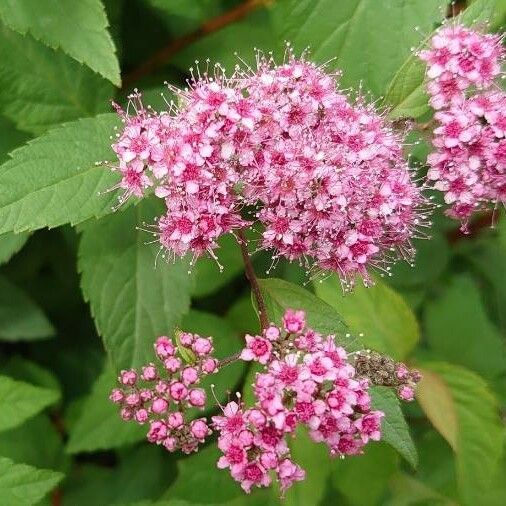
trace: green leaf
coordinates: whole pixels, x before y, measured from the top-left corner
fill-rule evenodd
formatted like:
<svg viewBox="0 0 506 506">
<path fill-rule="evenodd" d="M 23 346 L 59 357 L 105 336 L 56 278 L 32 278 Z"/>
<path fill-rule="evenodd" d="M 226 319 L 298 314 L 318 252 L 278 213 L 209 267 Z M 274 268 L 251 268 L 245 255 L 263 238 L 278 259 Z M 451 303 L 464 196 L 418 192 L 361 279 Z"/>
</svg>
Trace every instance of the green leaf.
<svg viewBox="0 0 506 506">
<path fill-rule="evenodd" d="M 8 262 L 12 256 L 13 256 L 19 251 L 20 251 L 28 239 L 30 234 L 25 232 L 20 234 L 9 233 L 1 234 L 0 237 L 0 264 Z"/>
<path fill-rule="evenodd" d="M 468 275 L 462 275 L 453 279 L 451 283 L 440 296 L 429 302 L 424 313 L 424 325 L 428 342 L 432 350 L 436 352 L 438 357 L 453 363 L 462 365 L 477 372 L 482 375 L 490 378 L 506 372 L 506 346 L 504 340 L 497 329 L 489 320 L 484 307 L 477 287 Z"/>
<path fill-rule="evenodd" d="M 388 0 L 381 2 L 374 0 L 348 0 L 342 3 L 331 0 L 285 0 L 274 5 L 273 12 L 279 40 L 289 40 L 298 53 L 308 46 L 311 51 L 311 59 L 321 63 L 331 60 L 330 67 L 343 69 L 342 83 L 343 87 L 354 86 L 363 83 L 366 89 L 378 96 L 384 93 L 393 73 L 397 71 L 410 52 L 410 47 L 418 45 L 423 33 L 427 33 L 444 17 L 445 0 L 415 0 L 408 2 L 401 0 Z"/>
<path fill-rule="evenodd" d="M 327 447 L 323 444 L 318 444 L 311 440 L 306 431 L 300 428 L 295 438 L 290 445 L 293 460 L 306 471 L 306 476 L 303 482 L 297 482 L 287 491 L 284 503 L 290 506 L 305 506 L 311 504 L 318 504 L 325 494 L 327 481 L 330 475 L 332 468 L 332 462 Z"/>
<path fill-rule="evenodd" d="M 333 307 L 343 318 L 352 332 L 359 334 L 366 345 L 380 352 L 386 353 L 397 359 L 402 359 L 407 356 L 419 340 L 419 328 L 414 314 L 399 294 L 378 279 L 374 286 L 366 287 L 362 284 L 357 284 L 352 292 L 343 294 L 337 277 L 334 275 L 329 277 L 320 283 L 315 283 L 315 291 L 322 299 Z"/>
<path fill-rule="evenodd" d="M 6 430 L 17 426 L 21 424 L 26 420 L 58 401 L 59 397 L 59 392 L 50 389 L 37 387 L 24 382 L 14 380 L 6 376 L 0 376 L 0 431 Z"/>
<path fill-rule="evenodd" d="M 55 332 L 54 328 L 42 311 L 22 290 L 2 276 L 0 276 L 0 341 L 12 341 L 33 340 L 42 339 L 54 336 Z"/>
<path fill-rule="evenodd" d="M 384 387 L 375 386 L 371 388 L 372 405 L 374 409 L 383 411 L 385 415 L 382 420 L 382 439 L 391 446 L 415 468 L 418 463 L 418 458 L 417 451 L 409 431 L 409 429 L 400 407 L 400 403 L 392 389 Z"/>
<path fill-rule="evenodd" d="M 225 503 L 244 494 L 239 485 L 230 476 L 228 470 L 220 470 L 215 466 L 221 453 L 215 444 L 203 448 L 196 454 L 188 458 L 178 459 L 178 469 L 177 478 L 160 499 L 172 501 L 179 499 L 185 500 L 192 504 L 203 504 L 216 505 Z M 202 490 L 205 485 L 205 492 Z"/>
<path fill-rule="evenodd" d="M 2 63 L 0 70 L 0 109 L 5 116 L 13 121 L 20 130 L 36 134 L 40 134 L 52 126 L 86 116 L 92 116 L 109 109 L 113 88 L 110 84 L 60 51 L 53 50 L 41 44 L 28 35 L 23 36 L 4 27 L 0 24 L 0 56 Z M 0 14 L 4 3 L 0 2 Z"/>
<path fill-rule="evenodd" d="M 280 279 L 270 278 L 258 280 L 265 301 L 267 314 L 270 321 L 279 325 L 286 309 L 304 309 L 308 326 L 323 334 L 335 335 L 337 343 L 346 347 L 347 351 L 353 351 L 361 348 L 358 341 L 349 335 L 348 329 L 341 316 L 335 309 L 305 289 L 299 286 Z"/>
<path fill-rule="evenodd" d="M 0 455 L 12 459 L 14 462 L 23 463 L 40 468 L 57 470 L 62 471 L 67 465 L 66 459 L 63 450 L 63 445 L 61 436 L 56 430 L 55 426 L 46 414 L 41 414 L 28 420 L 23 424 L 13 429 L 6 431 L 0 433 Z"/>
<path fill-rule="evenodd" d="M 385 105 L 392 107 L 389 114 L 390 119 L 405 118 L 419 118 L 431 110 L 428 104 L 428 98 L 424 89 L 425 72 L 426 68 L 425 64 L 420 60 L 416 54 L 412 53 L 405 61 L 394 76 L 387 89 L 384 100 Z M 494 11 L 496 0 L 475 0 L 462 14 L 458 16 L 457 22 L 470 26 L 482 22 L 487 22 L 491 17 Z M 418 45 L 419 41 L 411 45 Z M 427 33 L 428 29 L 421 32 Z M 431 35 L 425 40 L 430 39 Z"/>
<path fill-rule="evenodd" d="M 484 493 L 488 491 L 491 485 L 492 478 L 496 472 L 503 449 L 503 426 L 500 419 L 496 400 L 490 392 L 484 380 L 478 375 L 459 366 L 442 363 L 425 363 L 422 367 L 422 373 L 427 371 L 438 376 L 450 392 L 452 404 L 438 407 L 439 419 L 435 419 L 433 406 L 427 402 L 423 389 L 432 388 L 432 383 L 421 382 L 422 396 L 419 401 L 427 416 L 438 430 L 445 421 L 443 415 L 454 411 L 456 422 L 453 433 L 450 438 L 442 430 L 442 434 L 453 445 L 456 456 L 456 467 L 459 492 L 463 503 L 471 505 L 480 504 Z M 438 398 L 434 394 L 431 399 Z"/>
<path fill-rule="evenodd" d="M 374 506 L 380 504 L 388 487 L 389 480 L 398 468 L 399 460 L 395 451 L 383 443 L 371 443 L 366 446 L 364 454 L 354 458 L 348 458 L 338 461 L 333 465 L 332 474 L 333 485 L 345 496 L 351 506 Z M 367 477 L 367 487 L 363 482 L 364 477 Z"/>
<path fill-rule="evenodd" d="M 35 504 L 40 500 L 60 482 L 63 477 L 62 473 L 42 469 L 38 469 L 24 464 L 16 464 L 10 459 L 0 457 L 0 503 L 4 506 L 30 506 Z"/>
<path fill-rule="evenodd" d="M 15 125 L 11 121 L 4 117 L 0 117 L 0 163 L 2 163 L 8 158 L 7 154 L 30 138 L 29 135 L 16 129 Z"/>
<path fill-rule="evenodd" d="M 109 399 L 110 392 L 117 385 L 117 376 L 112 367 L 107 366 L 93 386 L 91 393 L 85 398 L 80 410 L 80 414 L 70 430 L 69 438 L 66 448 L 66 452 L 72 454 L 118 448 L 143 440 L 148 428 L 139 426 L 134 422 L 125 422 L 120 417 L 118 406 L 112 403 Z"/>
<path fill-rule="evenodd" d="M 96 72 L 100 73 L 114 84 L 119 86 L 121 82 L 119 64 L 116 57 L 114 44 L 107 30 L 108 22 L 104 8 L 100 0 L 80 0 L 76 2 L 72 0 L 39 0 L 35 2 L 28 0 L 3 0 L 0 5 L 0 18 L 8 26 L 14 30 L 23 34 L 28 32 L 43 43 L 53 48 L 60 48 L 80 63 L 84 63 Z"/>
<path fill-rule="evenodd" d="M 187 263 L 183 261 L 167 262 L 161 259 L 155 264 L 159 248 L 153 244 L 145 244 L 152 239 L 152 235 L 137 229 L 148 223 L 153 223 L 155 218 L 163 213 L 163 204 L 158 200 L 148 200 L 98 222 L 85 227 L 79 250 L 79 269 L 82 274 L 82 288 L 86 300 L 90 302 L 92 314 L 114 366 L 118 369 L 141 365 L 152 360 L 154 340 L 161 335 L 171 335 L 182 316 L 189 309 L 193 279 L 189 276 Z"/>
<path fill-rule="evenodd" d="M 450 506 L 457 506 L 456 503 L 446 498 L 422 482 L 412 477 L 405 473 L 397 473 L 391 481 L 391 498 L 389 502 L 389 506 L 414 506 L 427 505 Z"/>
<path fill-rule="evenodd" d="M 107 159 L 111 156 L 110 137 L 118 120 L 114 114 L 107 114 L 66 124 L 52 130 L 14 151 L 11 155 L 12 159 L 0 166 L 0 234 L 13 231 L 18 232 L 46 227 L 54 227 L 67 223 L 75 224 L 91 218 L 110 213 L 115 198 L 113 194 L 105 195 L 98 193 L 113 187 L 118 178 L 109 169 L 96 165 L 97 161 Z"/>
</svg>

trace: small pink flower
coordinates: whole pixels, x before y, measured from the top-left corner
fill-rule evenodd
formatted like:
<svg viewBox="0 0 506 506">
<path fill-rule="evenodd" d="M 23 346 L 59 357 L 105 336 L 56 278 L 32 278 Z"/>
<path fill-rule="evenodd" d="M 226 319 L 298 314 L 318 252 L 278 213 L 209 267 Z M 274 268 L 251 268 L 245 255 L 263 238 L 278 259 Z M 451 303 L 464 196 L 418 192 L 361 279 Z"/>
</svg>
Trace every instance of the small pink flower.
<svg viewBox="0 0 506 506">
<path fill-rule="evenodd" d="M 169 389 L 170 396 L 177 402 L 178 402 L 186 398 L 188 393 L 188 389 L 187 388 L 182 382 L 177 381 L 170 384 Z"/>
<path fill-rule="evenodd" d="M 176 429 L 182 426 L 184 422 L 184 419 L 182 413 L 178 411 L 174 412 L 171 412 L 168 414 L 167 421 L 168 426 L 173 429 Z"/>
<path fill-rule="evenodd" d="M 189 403 L 193 406 L 197 407 L 201 407 L 205 406 L 206 400 L 206 395 L 204 390 L 202 389 L 192 389 L 189 393 Z"/>
<path fill-rule="evenodd" d="M 204 373 L 210 374 L 216 372 L 218 367 L 218 362 L 216 359 L 210 358 L 206 358 L 202 363 L 202 369 Z"/>
<path fill-rule="evenodd" d="M 110 400 L 115 403 L 120 403 L 123 401 L 124 397 L 123 391 L 119 389 L 114 389 L 111 393 L 109 397 Z"/>
<path fill-rule="evenodd" d="M 143 424 L 148 420 L 149 416 L 149 414 L 147 410 L 143 408 L 141 408 L 135 412 L 134 418 L 139 424 Z"/>
<path fill-rule="evenodd" d="M 121 384 L 126 385 L 135 385 L 135 384 L 137 380 L 137 375 L 136 371 L 132 370 L 122 370 L 120 374 L 119 380 Z"/>
<path fill-rule="evenodd" d="M 241 359 L 246 361 L 255 360 L 262 364 L 266 364 L 270 360 L 271 356 L 272 349 L 272 345 L 270 341 L 260 336 L 252 336 L 248 334 L 245 336 L 246 344 L 246 348 L 243 349 L 240 356 Z"/>
<path fill-rule="evenodd" d="M 210 430 L 206 423 L 204 419 L 199 419 L 193 421 L 190 426 L 191 428 L 191 432 L 196 439 L 202 441 L 210 434 Z"/>
<path fill-rule="evenodd" d="M 198 372 L 196 368 L 192 367 L 187 367 L 183 369 L 182 374 L 182 379 L 185 384 L 186 385 L 190 385 L 196 383 L 198 380 Z"/>
<path fill-rule="evenodd" d="M 405 385 L 403 385 L 399 387 L 398 391 L 398 395 L 401 400 L 409 402 L 414 400 L 414 397 L 415 393 L 413 388 L 409 386 Z"/>
<path fill-rule="evenodd" d="M 200 337 L 196 339 L 192 345 L 192 348 L 195 353 L 200 356 L 205 356 L 212 352 L 213 348 L 211 342 L 209 338 L 202 338 Z"/>
<path fill-rule="evenodd" d="M 155 343 L 155 351 L 157 355 L 160 359 L 165 359 L 171 357 L 175 354 L 176 349 L 171 340 L 171 339 L 165 336 L 160 336 Z"/>
<path fill-rule="evenodd" d="M 161 414 L 166 412 L 168 408 L 168 404 L 166 400 L 164 399 L 158 398 L 153 401 L 151 408 L 154 414 Z"/>
<path fill-rule="evenodd" d="M 167 426 L 165 422 L 156 420 L 158 421 L 152 421 L 150 425 L 150 429 L 147 435 L 148 442 L 156 443 L 160 443 L 166 438 L 167 434 Z"/>
<path fill-rule="evenodd" d="M 143 367 L 142 370 L 141 378 L 145 381 L 152 381 L 156 380 L 158 376 L 157 373 L 156 368 L 154 364 L 150 364 L 148 365 Z"/>
<path fill-rule="evenodd" d="M 285 312 L 283 319 L 283 326 L 286 331 L 290 333 L 297 333 L 302 332 L 306 324 L 305 319 L 305 312 L 300 310 L 296 311 L 289 309 Z"/>
</svg>

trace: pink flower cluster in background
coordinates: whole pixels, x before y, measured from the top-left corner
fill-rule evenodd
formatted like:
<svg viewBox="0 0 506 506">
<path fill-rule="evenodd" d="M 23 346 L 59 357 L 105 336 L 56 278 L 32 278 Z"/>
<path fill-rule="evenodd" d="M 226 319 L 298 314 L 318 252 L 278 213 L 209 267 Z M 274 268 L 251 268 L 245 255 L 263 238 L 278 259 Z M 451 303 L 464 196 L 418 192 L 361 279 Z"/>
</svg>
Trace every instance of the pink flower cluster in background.
<svg viewBox="0 0 506 506">
<path fill-rule="evenodd" d="M 288 436 L 294 437 L 299 426 L 305 427 L 313 441 L 326 443 L 331 456 L 357 455 L 369 440 L 379 440 L 381 435 L 380 426 L 383 412 L 371 410 L 371 401 L 368 390 L 370 382 L 365 378 L 358 378 L 345 350 L 335 345 L 334 336 L 324 336 L 306 327 L 304 311 L 288 310 L 284 315 L 282 327 L 270 326 L 259 336 L 246 336 L 246 346 L 240 355 L 243 360 L 254 360 L 266 366 L 264 372 L 257 373 L 253 387 L 255 398 L 254 406 L 249 408 L 232 401 L 225 407 L 223 416 L 213 416 L 213 424 L 219 434 L 218 445 L 223 454 L 218 463 L 219 468 L 228 468 L 232 476 L 247 493 L 254 486 L 268 486 L 274 474 L 283 492 L 296 481 L 304 479 L 305 473 L 292 459 L 287 441 Z"/>
<path fill-rule="evenodd" d="M 113 147 L 118 157 L 124 198 L 144 195 L 149 188 L 166 203 L 167 213 L 158 220 L 157 230 L 162 246 L 174 255 L 192 254 L 194 259 L 205 253 L 215 256 L 218 238 L 224 234 L 260 221 L 263 227 L 261 247 L 274 249 L 276 255 L 337 272 L 345 283 L 358 272 L 367 280 L 367 266 L 385 259 L 392 262 L 394 249 L 404 257 L 412 256 L 409 240 L 424 223 L 423 197 L 414 183 L 402 154 L 402 140 L 375 109 L 360 99 L 354 102 L 337 88 L 336 76 L 309 62 L 291 57 L 281 66 L 259 55 L 256 70 L 238 70 L 228 79 L 219 68 L 212 79 L 206 74 L 190 82 L 188 90 L 176 90 L 178 106 L 172 105 L 169 111 L 156 112 L 144 107 L 138 93 L 130 99 L 136 113 L 131 115 L 117 108 L 125 124 Z"/>
<path fill-rule="evenodd" d="M 188 333 L 179 333 L 178 338 L 185 353 L 192 356 L 191 364 L 186 363 L 178 353 L 178 349 L 168 337 L 163 336 L 158 338 L 155 344 L 155 352 L 162 366 L 151 363 L 145 366 L 139 371 L 133 369 L 121 371 L 118 380 L 120 387 L 112 391 L 109 399 L 121 407 L 120 415 L 124 421 L 132 420 L 142 425 L 147 423 L 149 427 L 147 438 L 149 442 L 162 445 L 170 452 L 178 450 L 189 453 L 197 450 L 199 445 L 212 433 L 205 418 L 190 419 L 185 412 L 188 408 L 204 409 L 206 402 L 206 391 L 197 386 L 203 376 L 217 372 L 219 363 L 212 355 L 213 350 L 212 339 Z"/>
<path fill-rule="evenodd" d="M 433 143 L 436 151 L 428 156 L 429 167 L 428 179 L 433 182 L 435 189 L 444 192 L 445 203 L 451 206 L 447 213 L 462 222 L 462 229 L 466 231 L 469 218 L 476 211 L 484 208 L 489 203 L 506 202 L 506 95 L 495 83 L 496 78 L 501 75 L 501 64 L 504 57 L 501 36 L 485 34 L 457 25 L 449 25 L 441 28 L 431 40 L 429 48 L 420 52 L 420 58 L 428 63 L 427 89 L 432 107 L 437 110 L 435 117 L 438 125 L 434 131 Z"/>
</svg>

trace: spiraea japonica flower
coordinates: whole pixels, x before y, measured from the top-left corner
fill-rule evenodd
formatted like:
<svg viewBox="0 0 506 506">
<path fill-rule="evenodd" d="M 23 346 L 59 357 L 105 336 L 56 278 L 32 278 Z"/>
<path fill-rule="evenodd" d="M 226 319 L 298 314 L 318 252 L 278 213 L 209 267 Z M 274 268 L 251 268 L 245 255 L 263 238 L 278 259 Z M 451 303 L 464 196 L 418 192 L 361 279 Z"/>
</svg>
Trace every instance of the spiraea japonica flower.
<svg viewBox="0 0 506 506">
<path fill-rule="evenodd" d="M 427 62 L 427 89 L 431 98 L 430 103 L 437 111 L 434 117 L 436 124 L 433 141 L 435 150 L 428 158 L 429 169 L 427 177 L 435 189 L 444 193 L 444 200 L 450 207 L 446 214 L 462 222 L 462 231 L 467 231 L 467 224 L 472 214 L 487 207 L 491 203 L 505 203 L 506 197 L 506 95 L 495 83 L 495 79 L 500 76 L 504 53 L 500 36 L 481 33 L 459 25 L 443 26 L 431 39 L 430 48 L 420 52 L 420 57 Z"/>
<path fill-rule="evenodd" d="M 361 98 L 354 100 L 338 89 L 338 74 L 327 73 L 324 68 L 289 54 L 284 64 L 276 65 L 273 59 L 258 55 L 256 69 L 238 69 L 229 78 L 219 66 L 212 78 L 206 72 L 191 80 L 186 90 L 171 89 L 178 97 L 177 106 L 171 103 L 168 111 L 156 112 L 144 107 L 138 94 L 132 97 L 134 116 L 119 110 L 125 125 L 113 147 L 118 157 L 125 197 L 143 195 L 148 189 L 166 202 L 167 212 L 154 225 L 161 244 L 173 256 L 192 255 L 194 260 L 206 253 L 216 258 L 217 240 L 221 235 L 253 225 L 258 220 L 263 228 L 260 247 L 274 251 L 273 257 L 299 261 L 309 269 L 336 271 L 346 286 L 358 273 L 368 282 L 367 268 L 393 262 L 398 255 L 409 259 L 413 253 L 410 240 L 425 223 L 424 199 L 414 182 L 402 153 L 402 138 L 373 106 Z"/>
<path fill-rule="evenodd" d="M 190 419 L 187 412 L 189 408 L 205 409 L 206 403 L 206 391 L 198 386 L 202 376 L 218 372 L 218 361 L 212 356 L 213 350 L 212 339 L 193 334 L 178 331 L 178 346 L 167 336 L 159 337 L 154 346 L 158 362 L 145 365 L 139 370 L 132 369 L 121 371 L 118 379 L 119 387 L 111 391 L 110 400 L 119 405 L 121 418 L 126 421 L 133 421 L 149 427 L 147 437 L 149 442 L 164 446 L 170 453 L 179 450 L 186 453 L 197 451 L 198 447 L 212 432 L 205 418 Z"/>
<path fill-rule="evenodd" d="M 269 486 L 274 475 L 282 491 L 305 477 L 305 472 L 292 460 L 287 437 L 294 437 L 298 426 L 305 427 L 314 443 L 326 443 L 331 456 L 360 455 L 365 444 L 372 440 L 378 441 L 381 436 L 381 420 L 384 414 L 371 409 L 368 378 L 357 374 L 346 351 L 335 344 L 334 336 L 324 336 L 306 327 L 304 312 L 288 310 L 283 319 L 283 327 L 269 326 L 260 336 L 247 336 L 241 359 L 254 360 L 264 365 L 264 370 L 257 374 L 253 386 L 255 401 L 254 406 L 246 407 L 242 403 L 231 402 L 224 408 L 222 416 L 213 417 L 213 424 L 219 435 L 218 445 L 223 454 L 218 463 L 218 467 L 229 469 L 232 476 L 247 493 L 254 486 Z"/>
</svg>

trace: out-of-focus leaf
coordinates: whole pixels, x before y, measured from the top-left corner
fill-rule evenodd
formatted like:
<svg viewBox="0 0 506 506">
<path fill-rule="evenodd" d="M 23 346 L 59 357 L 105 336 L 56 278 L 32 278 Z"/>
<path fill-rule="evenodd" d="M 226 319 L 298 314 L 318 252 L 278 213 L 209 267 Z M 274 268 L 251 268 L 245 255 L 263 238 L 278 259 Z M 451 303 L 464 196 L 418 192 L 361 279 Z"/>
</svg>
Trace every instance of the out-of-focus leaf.
<svg viewBox="0 0 506 506">
<path fill-rule="evenodd" d="M 450 362 L 462 365 L 477 372 L 486 377 L 493 377 L 506 372 L 506 345 L 499 332 L 489 320 L 484 307 L 477 287 L 469 277 L 464 275 L 455 278 L 441 296 L 430 301 L 427 305 L 424 315 L 424 325 L 429 344 L 439 357 Z"/>
<path fill-rule="evenodd" d="M 16 254 L 24 245 L 28 239 L 30 234 L 26 232 L 19 234 L 10 233 L 0 234 L 0 265 L 10 260 L 10 258 Z"/>
<path fill-rule="evenodd" d="M 433 388 L 434 381 L 420 384 L 421 393 L 420 403 L 429 419 L 439 431 L 444 422 L 443 412 L 448 413 L 454 411 L 457 422 L 456 433 L 451 433 L 447 426 L 441 433 L 454 447 L 456 459 L 457 482 L 461 499 L 464 504 L 479 504 L 484 493 L 489 490 L 503 450 L 503 428 L 498 412 L 496 400 L 490 392 L 484 380 L 474 373 L 462 367 L 445 363 L 432 362 L 423 364 L 422 373 L 435 374 L 445 383 L 451 394 L 452 403 L 447 402 L 446 407 L 438 406 L 436 410 L 431 402 L 435 397 L 441 405 L 441 400 L 434 392 L 429 396 L 422 391 Z"/>
<path fill-rule="evenodd" d="M 63 450 L 63 444 L 60 434 L 56 431 L 55 427 L 47 415 L 42 414 L 30 419 L 20 426 L 0 433 L 0 455 L 11 459 L 15 462 L 27 464 L 38 468 L 51 469 L 60 471 L 64 470 L 67 464 Z"/>
<path fill-rule="evenodd" d="M 45 388 L 40 388 L 24 382 L 14 380 L 6 376 L 0 376 L 0 432 L 20 425 L 27 420 L 47 407 L 58 401 L 59 397 L 59 392 Z"/>
<path fill-rule="evenodd" d="M 22 381 L 57 392 L 59 397 L 61 394 L 61 388 L 58 379 L 54 373 L 38 364 L 20 356 L 14 355 L 4 364 L 0 370 L 1 373 L 16 380 Z"/>
<path fill-rule="evenodd" d="M 28 35 L 23 36 L 0 25 L 0 56 L 2 63 L 0 70 L 0 111 L 21 130 L 35 134 L 40 134 L 52 126 L 87 116 L 93 116 L 109 109 L 113 86 L 60 51 L 56 51 L 41 44 Z M 0 5 L 0 15 L 2 9 L 3 1 Z"/>
<path fill-rule="evenodd" d="M 404 118 L 402 117 L 414 118 L 418 118 L 429 111 L 428 98 L 424 89 L 424 83 L 426 66 L 418 57 L 414 52 L 404 62 L 394 76 L 387 89 L 384 101 L 385 104 L 391 107 L 389 115 L 391 119 Z M 494 11 L 496 0 L 475 0 L 458 18 L 458 22 L 470 26 L 482 22 L 488 22 Z M 428 28 L 420 33 L 429 33 Z M 417 45 L 420 40 L 413 42 L 413 45 Z M 422 7 L 424 2 L 420 2 Z"/>
<path fill-rule="evenodd" d="M 422 505 L 443 506 L 456 506 L 458 504 L 443 496 L 420 481 L 412 477 L 405 473 L 400 472 L 393 477 L 390 483 L 391 497 L 388 503 L 391 506 L 418 506 Z"/>
<path fill-rule="evenodd" d="M 55 334 L 55 329 L 39 307 L 19 288 L 4 277 L 0 275 L 0 341 L 17 341 L 42 339 L 50 337 Z"/>
<path fill-rule="evenodd" d="M 279 40 L 289 40 L 298 52 L 309 46 L 311 52 L 311 58 L 319 62 L 331 61 L 329 66 L 343 69 L 342 86 L 356 86 L 360 83 L 364 83 L 366 89 L 379 96 L 383 93 L 392 76 L 410 54 L 410 48 L 419 44 L 423 34 L 431 31 L 436 23 L 442 20 L 447 2 L 443 0 L 417 0 L 407 3 L 402 0 L 389 0 L 381 2 L 374 0 L 349 0 L 345 2 L 336 2 L 332 0 L 287 0 L 276 3 L 273 9 L 275 25 Z"/>
<path fill-rule="evenodd" d="M 154 221 L 154 217 L 162 215 L 163 207 L 160 201 L 148 200 L 99 222 L 90 224 L 84 230 L 79 251 L 79 269 L 82 274 L 82 288 L 86 300 L 90 302 L 92 314 L 114 366 L 118 369 L 141 365 L 153 359 L 153 344 L 157 336 L 171 334 L 190 304 L 190 296 L 193 280 L 188 273 L 188 264 L 183 261 L 169 263 L 162 260 L 155 264 L 158 247 L 146 244 L 152 237 L 137 228 Z"/>
<path fill-rule="evenodd" d="M 309 436 L 305 430 L 301 428 L 297 433 L 296 437 L 290 444 L 293 460 L 305 470 L 306 474 L 305 480 L 301 482 L 295 482 L 291 488 L 287 491 L 285 501 L 288 506 L 305 506 L 311 504 L 318 504 L 325 494 L 326 484 L 331 472 L 332 464 L 327 447 L 323 444 L 318 444 L 311 440 Z"/>
<path fill-rule="evenodd" d="M 113 404 L 109 399 L 110 392 L 116 386 L 117 376 L 110 366 L 106 368 L 94 385 L 90 394 L 85 398 L 77 420 L 71 428 L 67 445 L 65 450 L 71 454 L 117 448 L 142 440 L 147 431 L 146 427 L 141 427 L 134 422 L 125 422 L 120 418 L 118 406 Z"/>
<path fill-rule="evenodd" d="M 31 506 L 35 504 L 40 500 L 60 482 L 63 477 L 62 473 L 43 469 L 39 469 L 23 464 L 17 464 L 7 458 L 0 457 L 0 503 L 4 506 Z"/>
<path fill-rule="evenodd" d="M 249 293 L 239 297 L 233 305 L 229 309 L 226 316 L 229 322 L 233 325 L 236 330 L 242 334 L 248 333 L 254 335 L 260 331 L 260 327 L 257 315 L 252 305 L 250 293 Z"/>
<path fill-rule="evenodd" d="M 119 64 L 116 57 L 114 44 L 107 30 L 108 22 L 102 2 L 98 0 L 42 0 L 34 2 L 27 0 L 3 0 L 0 5 L 0 19 L 12 29 L 23 34 L 28 32 L 34 37 L 52 48 L 60 48 L 80 63 L 84 63 L 96 72 L 100 73 L 116 85 L 121 84 Z"/>
<path fill-rule="evenodd" d="M 335 309 L 307 290 L 299 286 L 280 279 L 270 278 L 268 279 L 259 279 L 259 284 L 265 300 L 268 319 L 274 323 L 281 324 L 281 320 L 286 309 L 303 309 L 306 314 L 307 325 L 317 331 L 327 335 L 331 334 L 336 336 L 336 342 L 345 347 L 349 351 L 353 351 L 359 348 L 359 342 L 348 333 L 348 329 L 341 316 Z"/>
<path fill-rule="evenodd" d="M 419 328 L 414 314 L 399 294 L 378 279 L 374 286 L 368 287 L 358 284 L 351 293 L 343 294 L 337 277 L 334 275 L 329 277 L 320 283 L 315 283 L 315 290 L 318 296 L 333 307 L 348 325 L 351 331 L 357 334 L 362 334 L 361 339 L 368 346 L 378 351 L 386 353 L 398 359 L 402 359 L 409 353 L 419 340 Z"/>
<path fill-rule="evenodd" d="M 374 409 L 382 411 L 385 415 L 382 420 L 382 439 L 391 446 L 415 468 L 418 462 L 418 457 L 416 448 L 410 434 L 408 426 L 401 410 L 399 401 L 392 389 L 376 386 L 371 388 L 372 405 Z"/>
<path fill-rule="evenodd" d="M 99 195 L 99 191 L 110 189 L 118 178 L 104 167 L 96 166 L 96 162 L 110 158 L 111 150 L 109 137 L 118 121 L 115 114 L 107 114 L 66 124 L 52 130 L 14 151 L 11 155 L 12 159 L 0 166 L 0 233 L 33 230 L 45 227 L 54 227 L 67 223 L 76 224 L 90 218 L 110 213 L 115 195 Z"/>
<path fill-rule="evenodd" d="M 389 480 L 398 468 L 399 460 L 395 451 L 388 446 L 381 443 L 371 443 L 366 446 L 364 455 L 354 458 L 349 458 L 333 463 L 332 476 L 333 484 L 346 498 L 351 506 L 373 506 L 381 504 L 381 500 L 387 491 Z M 367 477 L 367 487 L 363 482 L 364 477 Z"/>
</svg>

